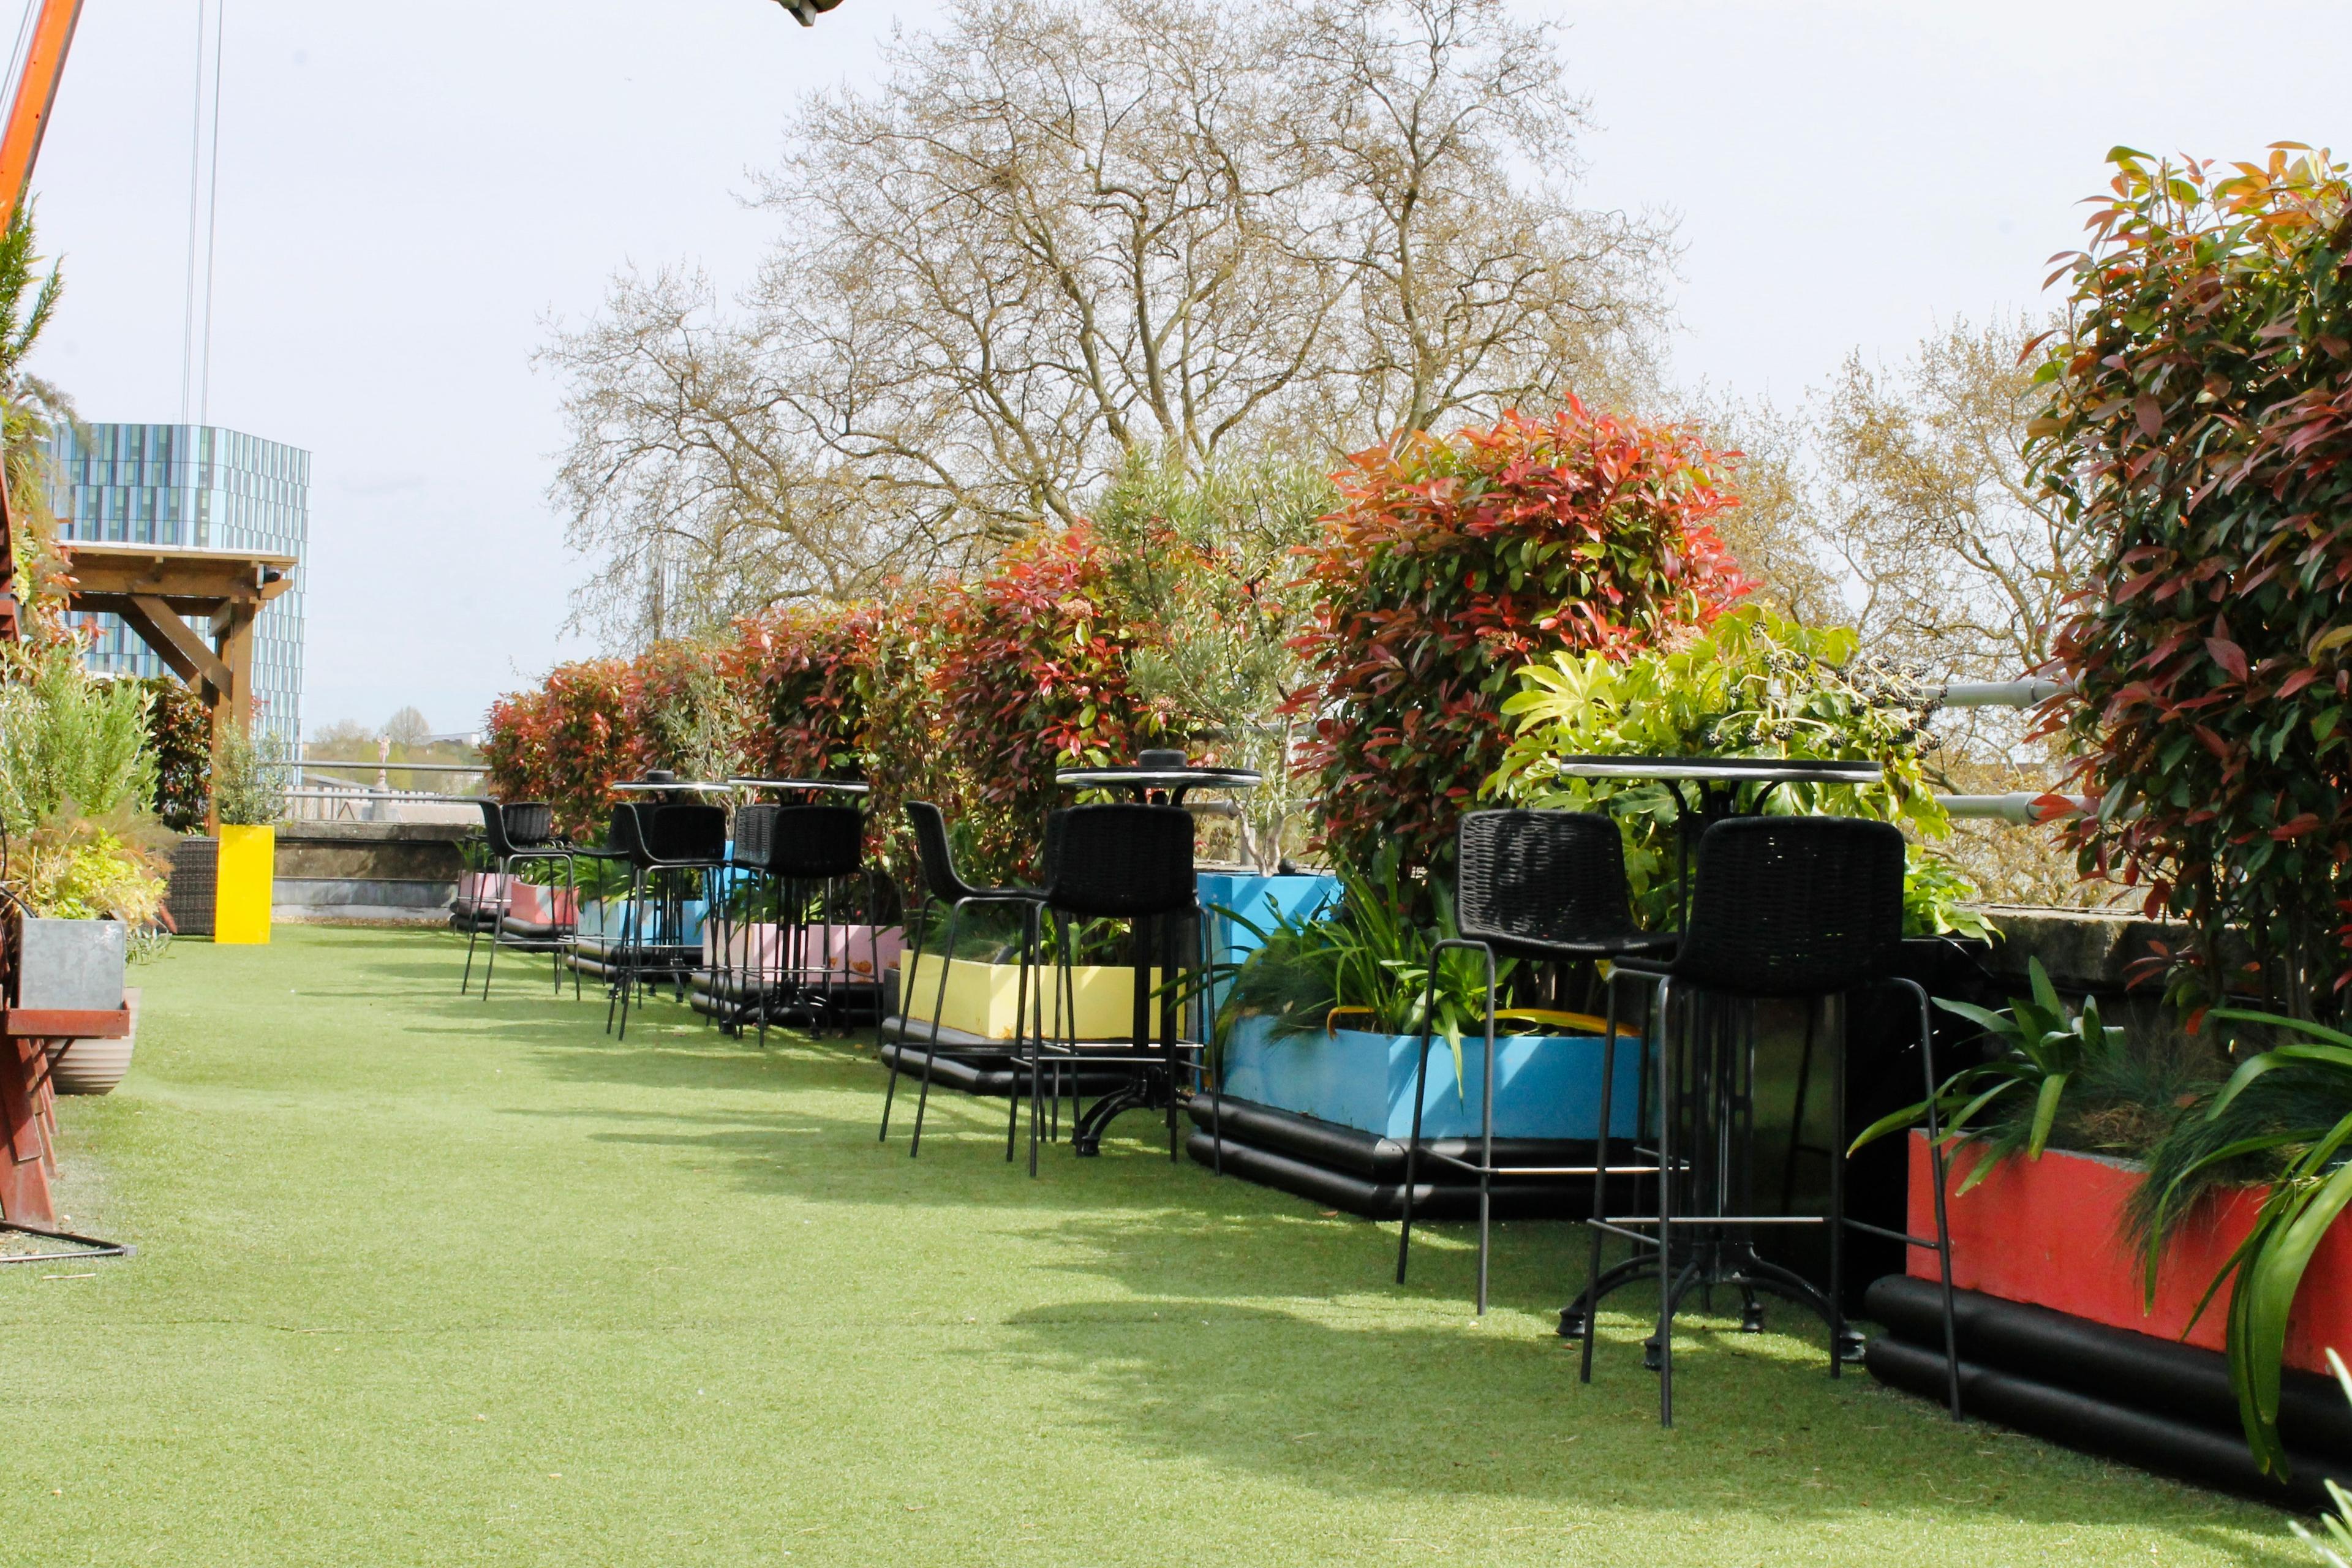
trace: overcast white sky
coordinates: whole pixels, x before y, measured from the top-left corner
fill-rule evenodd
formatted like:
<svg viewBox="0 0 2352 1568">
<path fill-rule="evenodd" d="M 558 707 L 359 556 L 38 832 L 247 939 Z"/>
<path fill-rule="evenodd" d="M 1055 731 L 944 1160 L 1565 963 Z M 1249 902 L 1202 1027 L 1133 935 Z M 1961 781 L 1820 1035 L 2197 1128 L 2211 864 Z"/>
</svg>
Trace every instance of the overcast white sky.
<svg viewBox="0 0 2352 1568">
<path fill-rule="evenodd" d="M 939 8 L 928 0 L 852 0 L 804 30 L 766 0 L 407 0 L 397 5 L 227 0 L 211 420 L 313 453 L 305 727 L 419 706 L 437 730 L 471 728 L 490 699 L 583 648 L 558 642 L 566 590 L 580 574 L 544 494 L 560 439 L 556 384 L 530 363 L 551 319 L 590 313 L 615 267 L 691 258 L 729 285 L 749 276 L 769 222 L 737 204 L 750 167 L 773 159 L 788 104 L 804 88 L 866 78 L 893 19 L 918 28 Z M 1792 399 L 1853 349 L 1895 357 L 1942 320 L 2033 303 L 2051 253 L 2072 245 L 2109 145 L 2247 158 L 2277 138 L 2352 147 L 2352 35 L 2341 0 L 2308 3 L 1526 3 L 1566 23 L 1568 72 L 1597 119 L 1587 193 L 1594 204 L 1674 211 L 1685 243 L 1677 374 L 1726 391 Z M 178 419 L 195 0 L 89 0 L 36 180 L 44 248 L 65 257 L 68 292 L 34 368 L 66 387 L 92 420 Z"/>
</svg>

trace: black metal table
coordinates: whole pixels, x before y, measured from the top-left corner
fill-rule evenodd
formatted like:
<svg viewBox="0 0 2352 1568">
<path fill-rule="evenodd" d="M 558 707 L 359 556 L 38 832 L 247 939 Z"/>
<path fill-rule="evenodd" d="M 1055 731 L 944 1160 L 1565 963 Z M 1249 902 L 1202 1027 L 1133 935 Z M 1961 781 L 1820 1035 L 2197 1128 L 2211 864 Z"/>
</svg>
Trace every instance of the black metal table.
<svg viewBox="0 0 2352 1568">
<path fill-rule="evenodd" d="M 1180 805 L 1193 790 L 1248 791 L 1264 783 L 1263 773 L 1248 769 L 1199 765 L 1164 766 L 1139 764 L 1060 770 L 1055 776 L 1057 786 L 1074 791 L 1099 790 L 1125 794 L 1139 803 Z M 1129 1109 L 1148 1109 L 1166 1113 L 1177 1101 L 1179 1070 L 1174 973 L 1164 976 L 1160 1025 L 1161 1063 L 1127 1086 L 1104 1096 L 1073 1122 L 1072 1148 L 1078 1156 L 1098 1155 L 1101 1138 L 1112 1121 Z M 1133 939 L 1133 1047 L 1139 1056 L 1150 1044 L 1151 943 L 1139 929 Z"/>
<path fill-rule="evenodd" d="M 1556 765 L 1558 773 L 1575 777 L 1632 779 L 1669 784 L 1678 806 L 1676 908 L 1687 916 L 1689 841 L 1711 823 L 1743 815 L 1737 799 L 1739 786 L 1808 784 L 1863 785 L 1884 782 L 1883 766 L 1865 761 L 1593 754 L 1564 756 Z M 1729 1090 L 1732 1104 L 1752 1116 L 1753 1049 L 1740 1050 L 1738 1038 L 1718 1009 L 1710 1006 L 1692 1023 L 1699 1040 L 1694 1067 L 1706 1128 L 1688 1144 L 1696 1151 L 1689 1174 L 1718 1213 L 1730 1213 L 1733 1201 L 1752 1212 L 1753 1203 L 1733 1183 L 1746 1178 L 1752 1152 L 1753 1128 L 1742 1115 L 1705 1116 L 1708 1094 L 1719 1086 Z M 1757 1292 L 1777 1294 L 1837 1321 L 1822 1292 L 1800 1275 L 1758 1256 L 1752 1237 L 1717 1235 L 1695 1246 L 1696 1255 L 1676 1278 L 1674 1298 L 1722 1286 L 1741 1290 L 1743 1331 L 1760 1331 L 1765 1321 Z M 1658 1275 L 1658 1263 L 1637 1255 L 1610 1268 L 1559 1315 L 1561 1337 L 1580 1337 L 1586 1314 L 1614 1289 Z M 1859 1356 L 1861 1336 L 1849 1329 L 1849 1342 L 1832 1349 L 1842 1360 Z M 1811 1017 L 1809 1012 L 1804 1058 L 1809 1071 L 1811 1056 Z M 1805 1086 L 1801 1075 L 1797 1115 L 1801 1121 Z M 1652 1019 L 1651 1030 L 1663 1033 L 1664 1020 Z M 1681 786 L 1696 784 L 1695 800 Z M 1654 1370 L 1655 1341 L 1647 1346 Z M 1790 1223 L 1812 1223 L 1811 1216 L 1798 1216 Z"/>
</svg>

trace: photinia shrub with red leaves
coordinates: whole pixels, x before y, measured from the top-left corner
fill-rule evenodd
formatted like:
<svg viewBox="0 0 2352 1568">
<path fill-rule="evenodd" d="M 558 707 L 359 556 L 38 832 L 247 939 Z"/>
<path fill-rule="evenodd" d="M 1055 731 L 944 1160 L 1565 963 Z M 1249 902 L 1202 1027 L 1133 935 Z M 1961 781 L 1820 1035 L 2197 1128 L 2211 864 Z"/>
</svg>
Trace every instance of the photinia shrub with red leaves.
<svg viewBox="0 0 2352 1568">
<path fill-rule="evenodd" d="M 1295 706 L 1313 721 L 1304 765 L 1320 773 L 1323 843 L 1339 868 L 1360 876 L 1421 872 L 1447 863 L 1456 818 L 1501 762 L 1509 738 L 1501 709 L 1520 667 L 1559 649 L 1612 651 L 1649 646 L 1709 618 L 1748 589 L 1708 521 L 1735 502 L 1723 484 L 1729 456 L 1708 448 L 1689 427 L 1596 415 L 1574 400 L 1549 420 L 1509 412 L 1495 426 L 1438 437 L 1418 432 L 1357 457 L 1337 479 L 1343 497 L 1312 557 L 1318 618 L 1298 645 L 1316 675 Z"/>
<path fill-rule="evenodd" d="M 2038 371 L 2051 402 L 2028 432 L 2041 479 L 2104 545 L 2056 639 L 2056 663 L 2073 689 L 2051 704 L 2043 729 L 2072 742 L 2074 787 L 2095 798 L 2095 809 L 2064 829 L 2084 871 L 2146 887 L 2147 911 L 2187 921 L 2192 936 L 2172 957 L 2176 998 L 2191 1005 L 2247 990 L 2301 1016 L 2341 1016 L 2352 974 L 2352 193 L 2344 166 L 2282 146 L 2263 164 L 2159 163 L 2118 148 L 2111 193 L 2094 212 L 2091 247 L 2073 258 L 2069 318 Z M 2253 956 L 2250 969 L 2230 969 L 2222 933 L 2236 927 Z"/>
<path fill-rule="evenodd" d="M 1130 689 L 1128 660 L 1135 640 L 1110 604 L 1108 564 L 1091 526 L 1082 522 L 1065 529 L 1041 531 L 1005 552 L 986 578 L 950 593 L 940 616 L 936 675 L 940 739 L 965 776 L 974 862 L 992 875 L 1035 874 L 1034 858 L 1047 812 L 1066 801 L 1053 782 L 1056 769 L 1123 761 L 1159 740 L 1163 720 Z"/>
<path fill-rule="evenodd" d="M 750 723 L 741 743 L 746 766 L 767 777 L 859 777 L 865 709 L 857 679 L 872 616 L 859 607 L 795 607 L 775 610 L 735 623 L 733 640 L 719 652 L 726 684 L 744 696 Z"/>
<path fill-rule="evenodd" d="M 625 660 L 603 659 L 558 666 L 537 689 L 501 696 L 489 710 L 482 748 L 493 795 L 507 801 L 544 800 L 554 805 L 560 830 L 572 836 L 602 836 L 611 798 L 608 785 L 635 771 L 636 744 L 626 721 L 632 670 Z"/>
</svg>

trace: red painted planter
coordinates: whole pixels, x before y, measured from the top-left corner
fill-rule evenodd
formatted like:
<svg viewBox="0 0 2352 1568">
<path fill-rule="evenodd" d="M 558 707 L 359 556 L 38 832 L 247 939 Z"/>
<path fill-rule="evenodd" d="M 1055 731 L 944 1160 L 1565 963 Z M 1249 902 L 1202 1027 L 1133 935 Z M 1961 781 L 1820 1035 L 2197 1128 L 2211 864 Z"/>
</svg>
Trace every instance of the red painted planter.
<svg viewBox="0 0 2352 1568">
<path fill-rule="evenodd" d="M 2164 1259 L 2153 1310 L 2144 1311 L 2138 1253 L 2125 1237 L 2124 1215 L 2142 1170 L 2131 1162 L 2051 1150 L 2037 1162 L 2016 1158 L 1994 1170 L 1970 1192 L 1948 1200 L 1956 1286 L 2011 1300 L 2039 1305 L 2123 1330 L 2179 1339 L 2209 1283 L 2252 1227 L 2262 1195 L 2253 1188 L 2232 1189 L 2209 1201 L 2177 1231 Z M 2324 1238 L 2309 1264 L 2288 1326 L 2286 1364 L 2325 1373 L 2328 1346 L 2352 1359 L 2352 1232 L 2338 1225 Z M 1916 1236 L 1933 1236 L 1931 1168 L 1925 1134 L 1914 1131 L 1909 1146 L 1908 1226 Z M 2220 1351 L 2225 1341 L 2226 1293 L 2216 1299 L 2185 1338 L 2191 1344 Z M 1983 1153 L 1970 1147 L 1958 1152 L 1947 1173 L 1954 1194 Z M 1932 1250 L 1912 1248 L 1907 1272 L 1931 1281 L 1939 1271 Z"/>
</svg>

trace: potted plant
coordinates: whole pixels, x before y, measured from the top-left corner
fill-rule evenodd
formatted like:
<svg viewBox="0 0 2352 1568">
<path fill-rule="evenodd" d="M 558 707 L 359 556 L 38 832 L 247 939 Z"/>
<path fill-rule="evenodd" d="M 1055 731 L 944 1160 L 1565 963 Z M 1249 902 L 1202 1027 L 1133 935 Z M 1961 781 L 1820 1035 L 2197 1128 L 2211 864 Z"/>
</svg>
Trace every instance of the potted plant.
<svg viewBox="0 0 2352 1568">
<path fill-rule="evenodd" d="M 1429 981 L 1433 942 L 1458 934 L 1444 888 L 1432 889 L 1439 920 L 1433 936 L 1410 921 L 1394 891 L 1349 877 L 1338 904 L 1259 924 L 1231 916 L 1256 940 L 1256 951 L 1234 969 L 1217 1019 L 1217 1079 L 1221 1095 L 1399 1141 L 1412 1137 L 1422 1030 L 1426 1021 L 1434 1036 L 1423 1097 L 1423 1136 L 1433 1140 L 1475 1134 L 1484 1091 L 1484 971 L 1473 953 L 1453 951 L 1440 963 L 1432 1003 Z M 1615 1072 L 1612 1136 L 1633 1137 L 1638 1103 L 1639 1042 L 1622 1029 L 1613 1058 L 1602 1048 L 1603 1019 L 1549 1009 L 1507 1008 L 1497 1014 L 1494 1128 L 1497 1137 L 1589 1141 L 1598 1137 L 1601 1074 Z M 1498 985 L 1507 986 L 1516 966 L 1507 959 L 1498 965 Z"/>
<path fill-rule="evenodd" d="M 148 934 L 162 909 L 166 835 L 146 807 L 155 795 L 155 765 L 147 736 L 148 695 L 139 682 L 94 679 L 80 667 L 78 645 L 68 643 L 5 654 L 0 679 L 0 826 L 6 836 L 5 889 L 13 906 L 17 957 L 12 1025 L 37 1028 L 51 1064 L 53 1089 L 110 1089 L 128 1064 L 131 1037 L 123 984 L 126 954 L 152 954 L 160 940 Z M 71 1018 L 111 1024 L 85 1035 L 66 1026 Z"/>
<path fill-rule="evenodd" d="M 256 742 L 248 733 L 231 725 L 224 730 L 215 769 L 214 804 L 220 838 L 213 940 L 219 944 L 266 944 L 269 942 L 274 885 L 275 824 L 285 816 L 287 795 L 278 745 L 273 741 Z"/>
<path fill-rule="evenodd" d="M 1942 1000 L 1937 1005 L 1979 1023 L 2000 1049 L 1990 1060 L 1951 1076 L 1936 1099 L 1954 1153 L 1946 1172 L 1955 1286 L 2124 1331 L 2175 1340 L 2226 1354 L 2247 1438 L 2266 1470 L 2284 1461 L 2277 1424 L 2283 1369 L 2325 1373 L 2329 1347 L 2352 1343 L 2352 1235 L 2332 1226 L 2352 1196 L 2352 1037 L 2306 1022 L 2222 1008 L 2206 1016 L 2300 1037 L 2249 1058 L 2224 1082 L 2220 1058 L 2187 1040 L 2167 1050 L 2136 1047 L 2102 1020 L 2095 1000 L 2070 1010 L 2036 959 L 2029 967 L 2032 994 L 1998 1013 Z M 1932 1231 L 1934 1189 L 1925 1135 L 1911 1133 L 1908 1220 L 1914 1235 Z M 1921 1121 L 1925 1102 L 1881 1120 L 1856 1139 L 1856 1148 Z M 1925 1279 L 1937 1271 L 1933 1255 L 1914 1250 L 1908 1272 Z"/>
</svg>

